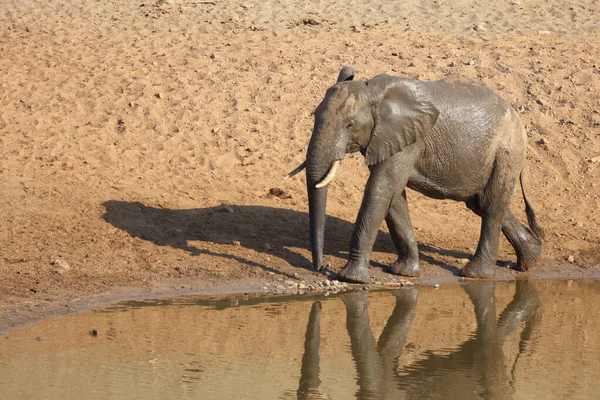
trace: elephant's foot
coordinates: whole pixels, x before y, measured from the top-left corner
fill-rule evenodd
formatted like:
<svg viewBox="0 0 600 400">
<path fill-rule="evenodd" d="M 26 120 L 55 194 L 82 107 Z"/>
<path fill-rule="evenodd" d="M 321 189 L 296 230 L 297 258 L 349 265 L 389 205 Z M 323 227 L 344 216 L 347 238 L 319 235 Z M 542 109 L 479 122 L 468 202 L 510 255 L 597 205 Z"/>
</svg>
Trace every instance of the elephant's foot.
<svg viewBox="0 0 600 400">
<path fill-rule="evenodd" d="M 542 251 L 542 243 L 538 240 L 531 236 L 528 241 L 519 248 L 520 251 L 517 252 L 517 263 L 515 267 L 517 271 L 523 272 L 527 271 L 530 267 L 534 265 L 539 257 Z"/>
<path fill-rule="evenodd" d="M 399 259 L 386 268 L 386 272 L 388 272 L 392 274 L 410 277 L 416 277 L 420 275 L 419 267 L 419 263 L 418 259 L 412 258 L 407 258 L 405 259 Z"/>
<path fill-rule="evenodd" d="M 338 274 L 337 278 L 341 281 L 351 283 L 369 283 L 368 263 L 356 261 L 349 260 L 346 264 Z"/>
<path fill-rule="evenodd" d="M 488 262 L 478 258 L 473 258 L 466 266 L 461 269 L 460 274 L 461 276 L 470 278 L 491 279 L 495 277 L 495 271 L 493 263 Z"/>
</svg>

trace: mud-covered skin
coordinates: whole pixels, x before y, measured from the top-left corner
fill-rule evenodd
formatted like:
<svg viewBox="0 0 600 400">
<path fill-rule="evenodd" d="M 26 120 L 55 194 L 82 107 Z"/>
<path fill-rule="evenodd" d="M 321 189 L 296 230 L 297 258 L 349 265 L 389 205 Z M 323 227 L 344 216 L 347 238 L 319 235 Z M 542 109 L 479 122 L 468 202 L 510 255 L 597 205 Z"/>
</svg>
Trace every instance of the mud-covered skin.
<svg viewBox="0 0 600 400">
<path fill-rule="evenodd" d="M 406 186 L 433 198 L 461 201 L 482 218 L 480 240 L 472 260 L 462 269 L 461 275 L 474 278 L 493 278 L 500 233 L 503 232 L 515 249 L 518 257 L 517 269 L 523 271 L 532 266 L 541 252 L 542 231 L 535 221 L 534 209 L 525 201 L 530 230 L 516 220 L 507 210 L 523 168 L 526 146 L 526 135 L 517 113 L 501 98 L 481 84 L 460 79 L 426 82 L 382 75 L 367 81 L 352 81 L 356 71 L 346 66 L 340 73 L 337 84 L 330 88 L 315 112 L 315 124 L 308 149 L 306 162 L 313 261 L 315 269 L 321 269 L 324 240 L 324 228 L 327 187 L 317 189 L 315 185 L 325 177 L 334 161 L 343 159 L 345 153 L 361 151 L 371 171 L 350 243 L 349 260 L 339 274 L 341 280 L 359 283 L 368 282 L 370 253 L 379 227 L 385 219 L 399 257 L 387 270 L 392 273 L 408 276 L 419 276 L 417 243 L 412 228 L 405 196 Z"/>
</svg>

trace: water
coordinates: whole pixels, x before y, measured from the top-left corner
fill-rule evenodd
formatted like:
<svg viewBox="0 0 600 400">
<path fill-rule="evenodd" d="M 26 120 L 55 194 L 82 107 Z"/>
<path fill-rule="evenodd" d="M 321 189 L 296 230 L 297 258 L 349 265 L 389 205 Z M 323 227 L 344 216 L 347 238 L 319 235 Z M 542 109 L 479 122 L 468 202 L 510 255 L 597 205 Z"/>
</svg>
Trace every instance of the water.
<svg viewBox="0 0 600 400">
<path fill-rule="evenodd" d="M 371 293 L 364 291 L 331 295 L 263 297 L 257 296 L 191 297 L 127 303 L 44 321 L 10 331 L 0 338 L 0 399 L 387 399 L 597 399 L 600 395 L 600 281 L 522 281 L 514 282 L 491 282 L 404 289 Z"/>
</svg>

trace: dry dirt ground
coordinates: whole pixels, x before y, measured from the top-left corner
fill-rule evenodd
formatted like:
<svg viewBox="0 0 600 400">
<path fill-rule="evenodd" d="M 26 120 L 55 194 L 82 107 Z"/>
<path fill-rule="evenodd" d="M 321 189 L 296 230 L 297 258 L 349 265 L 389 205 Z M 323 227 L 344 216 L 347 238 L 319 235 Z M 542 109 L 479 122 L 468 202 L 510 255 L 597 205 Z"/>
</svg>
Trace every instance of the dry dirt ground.
<svg viewBox="0 0 600 400">
<path fill-rule="evenodd" d="M 335 1 L 299 2 L 284 1 L 106 0 L 5 0 L 0 7 L 0 330 L 34 319 L 122 298 L 204 291 L 254 290 L 283 278 L 318 279 L 310 270 L 307 205 L 303 175 L 285 182 L 280 179 L 304 159 L 312 124 L 312 112 L 343 65 L 354 65 L 361 80 L 382 73 L 432 80 L 459 74 L 481 81 L 508 100 L 521 114 L 529 136 L 526 176 L 527 193 L 547 234 L 544 257 L 528 276 L 598 277 L 600 233 L 600 4 L 596 0 L 428 1 L 383 2 Z M 421 248 L 423 281 L 452 279 L 476 247 L 480 220 L 459 203 L 434 200 L 409 192 L 411 214 Z M 334 272 L 343 265 L 350 234 L 368 172 L 360 156 L 347 157 L 330 189 L 325 261 Z M 380 267 L 394 260 L 393 248 L 383 225 L 372 259 L 372 275 L 379 280 L 390 279 Z M 503 267 L 516 257 L 504 239 L 499 256 Z M 510 279 L 524 275 L 499 266 L 498 277 Z M 517 192 L 511 207 L 523 218 L 523 201 Z"/>
</svg>

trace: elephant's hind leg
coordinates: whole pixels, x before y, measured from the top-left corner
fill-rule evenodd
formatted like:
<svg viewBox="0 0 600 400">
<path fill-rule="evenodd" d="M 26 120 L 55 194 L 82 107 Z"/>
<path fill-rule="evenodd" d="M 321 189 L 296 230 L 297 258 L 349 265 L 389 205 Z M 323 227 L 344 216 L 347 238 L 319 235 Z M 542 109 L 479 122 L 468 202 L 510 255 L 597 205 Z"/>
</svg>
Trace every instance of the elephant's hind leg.
<svg viewBox="0 0 600 400">
<path fill-rule="evenodd" d="M 528 270 L 533 265 L 534 265 L 542 250 L 542 244 L 539 240 L 535 238 L 527 227 L 520 223 L 509 209 L 505 215 L 502 227 L 502 232 L 505 236 L 516 252 L 517 258 L 516 270 L 523 272 Z M 480 216 L 484 215 L 475 200 L 467 203 L 467 207 Z"/>
<path fill-rule="evenodd" d="M 524 272 L 534 265 L 542 250 L 542 243 L 532 235 L 528 228 L 521 224 L 509 210 L 505 216 L 502 231 L 515 250 L 517 257 L 517 261 L 516 270 Z"/>
<path fill-rule="evenodd" d="M 469 208 L 476 209 L 482 219 L 479 243 L 473 259 L 459 272 L 461 276 L 476 278 L 493 278 L 495 274 L 495 265 L 497 257 L 499 238 L 504 222 L 505 215 L 508 209 L 520 171 L 521 164 L 513 161 L 505 151 L 501 156 L 497 156 L 491 176 L 482 194 L 466 203 Z"/>
<path fill-rule="evenodd" d="M 388 267 L 387 271 L 393 274 L 414 277 L 419 275 L 419 259 L 417 242 L 415 237 L 410 219 L 406 197 L 406 190 L 397 198 L 393 200 L 385 220 L 390 232 L 391 237 L 398 253 L 398 260 Z"/>
</svg>

